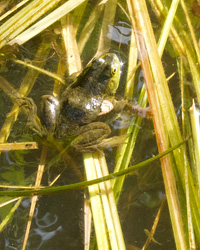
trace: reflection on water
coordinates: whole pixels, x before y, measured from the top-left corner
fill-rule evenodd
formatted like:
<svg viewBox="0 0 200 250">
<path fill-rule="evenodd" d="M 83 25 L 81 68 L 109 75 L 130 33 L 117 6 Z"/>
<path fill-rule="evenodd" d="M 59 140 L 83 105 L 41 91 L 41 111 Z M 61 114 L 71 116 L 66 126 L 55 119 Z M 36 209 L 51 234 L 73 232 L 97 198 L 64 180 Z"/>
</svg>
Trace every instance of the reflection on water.
<svg viewBox="0 0 200 250">
<path fill-rule="evenodd" d="M 107 38 L 112 39 L 112 40 L 118 42 L 116 43 L 120 43 L 124 44 L 129 45 L 129 44 L 131 37 L 131 28 L 130 24 L 129 24 L 125 22 L 120 21 L 115 25 L 108 25 L 108 29 Z"/>
<path fill-rule="evenodd" d="M 58 217 L 57 215 L 53 215 L 48 212 L 41 218 L 37 218 L 38 214 L 38 208 L 36 208 L 35 213 L 33 220 L 33 224 L 35 228 L 31 231 L 27 246 L 27 249 L 45 249 L 45 246 L 47 241 L 51 241 L 58 233 L 62 231 L 62 226 L 59 226 L 57 222 L 58 222 Z M 6 249 L 13 249 L 17 250 L 21 248 L 20 246 L 21 244 L 21 239 L 11 238 L 7 238 L 5 244 Z M 17 229 L 23 232 L 25 232 L 23 228 L 19 229 Z M 30 208 L 30 203 L 29 206 Z"/>
<path fill-rule="evenodd" d="M 30 235 L 29 242 L 28 246 L 33 247 L 33 246 L 37 249 L 42 249 L 43 246 L 45 246 L 46 242 L 50 240 L 54 237 L 60 232 L 62 231 L 62 226 L 56 226 L 58 220 L 58 216 L 57 215 L 53 215 L 48 212 L 40 219 L 39 219 L 36 217 L 35 219 L 36 227 L 34 230 L 33 229 Z"/>
<path fill-rule="evenodd" d="M 33 249 L 41 250 L 66 249 L 82 249 L 82 234 L 80 226 L 82 219 L 83 214 L 80 213 L 82 205 L 82 201 L 80 199 L 82 195 L 75 194 L 63 195 L 58 195 L 47 197 L 40 197 L 36 207 L 31 227 L 29 238 L 27 244 L 27 250 L 35 250 Z M 30 205 L 31 199 L 24 199 L 21 204 L 17 212 L 14 216 L 12 224 L 15 226 L 9 225 L 1 236 L 5 237 L 5 241 L 3 238 L 0 238 L 0 242 L 1 250 L 6 249 L 20 250 L 23 242 L 24 236 Z M 1 247 L 5 244 L 5 248 Z"/>
</svg>

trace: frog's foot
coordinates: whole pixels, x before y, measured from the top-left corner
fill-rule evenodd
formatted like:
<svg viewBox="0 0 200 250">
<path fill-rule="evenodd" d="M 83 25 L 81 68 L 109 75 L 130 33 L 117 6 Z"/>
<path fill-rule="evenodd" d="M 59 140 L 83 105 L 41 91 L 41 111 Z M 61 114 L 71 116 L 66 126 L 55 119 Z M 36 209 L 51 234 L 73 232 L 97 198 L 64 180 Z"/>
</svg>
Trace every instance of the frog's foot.
<svg viewBox="0 0 200 250">
<path fill-rule="evenodd" d="M 42 137 L 47 134 L 46 133 L 45 129 L 42 128 L 40 121 L 37 115 L 37 108 L 34 102 L 31 98 L 25 97 L 21 98 L 19 98 L 18 103 L 20 108 L 23 108 L 25 113 L 27 114 L 27 126 L 32 130 L 38 134 L 38 135 Z"/>
<path fill-rule="evenodd" d="M 116 147 L 122 145 L 126 143 L 125 141 L 128 137 L 130 135 L 124 134 L 126 135 L 114 136 L 109 138 L 103 139 L 101 143 L 98 145 L 98 149 L 103 149 L 112 147 Z"/>
<path fill-rule="evenodd" d="M 92 152 L 97 151 L 99 150 L 98 145 L 101 145 L 103 139 L 104 140 L 111 132 L 110 127 L 106 123 L 100 122 L 94 122 L 80 128 L 79 135 L 72 141 L 70 146 L 75 150 L 79 152 Z"/>
</svg>

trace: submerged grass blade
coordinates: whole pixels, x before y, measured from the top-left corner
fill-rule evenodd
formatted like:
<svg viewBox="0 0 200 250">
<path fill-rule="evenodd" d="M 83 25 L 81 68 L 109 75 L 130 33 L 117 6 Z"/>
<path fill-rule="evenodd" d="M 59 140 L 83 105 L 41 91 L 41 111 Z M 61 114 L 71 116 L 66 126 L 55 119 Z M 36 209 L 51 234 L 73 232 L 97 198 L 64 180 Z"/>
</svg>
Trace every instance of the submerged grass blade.
<svg viewBox="0 0 200 250">
<path fill-rule="evenodd" d="M 199 104 L 200 102 L 200 83 L 199 85 L 200 79 L 200 75 L 199 70 L 196 66 L 196 61 L 195 61 L 193 56 L 188 48 L 187 47 L 186 52 L 187 57 L 191 72 L 193 80 L 193 84 L 195 88 L 198 100 Z"/>
<path fill-rule="evenodd" d="M 142 249 L 143 250 L 149 249 L 148 248 L 148 247 L 150 243 L 152 240 L 153 236 L 155 233 L 160 217 L 165 204 L 166 204 L 166 198 L 164 198 L 161 203 L 160 207 L 155 218 L 155 220 L 152 227 L 150 232 L 149 235 L 149 236 L 144 245 Z"/>
<path fill-rule="evenodd" d="M 19 198 L 18 200 L 10 211 L 9 213 L 3 221 L 1 222 L 0 227 L 0 232 L 2 232 L 2 231 L 7 224 L 8 224 L 9 220 L 11 220 L 15 212 L 21 203 L 22 202 L 22 198 Z"/>
<path fill-rule="evenodd" d="M 38 71 L 40 73 L 47 75 L 52 78 L 53 78 L 58 81 L 64 84 L 65 84 L 65 83 L 64 79 L 58 76 L 58 75 L 43 69 L 40 67 L 38 67 L 34 65 L 24 62 L 20 60 L 13 60 L 15 63 L 20 64 L 29 68 L 31 68 Z"/>
<path fill-rule="evenodd" d="M 98 184 L 91 186 L 88 188 L 89 192 L 91 205 L 93 216 L 95 230 L 98 248 L 100 250 L 109 250 L 109 241 L 107 235 L 107 229 L 104 216 L 101 198 L 100 194 L 99 185 Z M 87 180 L 92 180 L 97 178 L 97 174 L 95 170 L 95 165 L 93 157 L 91 153 L 87 153 L 89 154 L 84 154 L 84 161 L 85 169 Z"/>
<path fill-rule="evenodd" d="M 49 0 L 45 1 L 35 0 L 31 2 L 10 18 L 0 27 L 0 47 L 1 47 L 7 43 L 18 35 L 24 30 L 28 27 L 45 13 L 57 4 L 60 0 Z"/>
<path fill-rule="evenodd" d="M 198 192 L 200 196 L 200 126 L 199 121 L 200 113 L 196 106 L 195 105 L 194 101 L 193 104 L 191 108 L 190 109 L 190 113 L 192 128 L 192 133 L 194 145 L 194 153 L 196 162 L 195 167 L 193 170 L 194 175 L 194 179 L 197 180 L 199 190 Z"/>
<path fill-rule="evenodd" d="M 76 72 L 82 71 L 81 70 L 82 68 L 80 56 L 78 49 L 77 43 L 75 37 L 76 39 L 76 36 L 74 28 L 74 22 L 73 15 L 69 13 L 69 14 L 64 17 L 61 19 L 62 29 L 62 35 L 66 53 L 66 59 L 67 63 L 68 75 L 70 75 Z"/>
<path fill-rule="evenodd" d="M 129 54 L 128 63 L 127 75 L 127 79 L 125 89 L 124 97 L 129 100 L 132 100 L 133 93 L 134 89 L 134 86 L 135 72 L 139 66 L 140 65 L 136 65 L 137 63 L 137 49 L 136 42 L 134 34 L 134 33 L 133 29 L 131 33 L 131 38 Z"/>
<path fill-rule="evenodd" d="M 121 170 L 126 169 L 128 168 L 136 141 L 139 130 L 142 120 L 142 119 L 143 118 L 134 116 L 131 120 L 130 125 L 127 131 L 126 132 L 127 135 L 129 135 L 125 142 L 127 142 L 126 143 L 119 147 L 116 156 L 117 163 L 116 164 L 114 172 L 117 172 Z M 136 40 L 134 35 L 134 31 L 132 30 L 131 34 L 131 38 L 128 63 L 127 77 L 125 89 L 124 97 L 129 100 L 132 100 L 133 90 L 134 92 L 134 86 L 135 72 L 138 67 L 139 67 L 139 63 L 137 66 L 137 59 L 138 53 L 136 44 Z M 112 181 L 113 190 L 115 195 L 116 202 L 118 202 L 121 191 L 122 191 L 125 178 L 125 176 L 121 176 L 123 177 L 116 179 Z M 140 96 L 138 100 L 138 106 L 144 108 L 142 107 L 146 107 L 147 101 L 147 95 L 145 95 L 145 87 L 143 87 L 141 91 Z M 122 132 L 125 133 L 124 129 Z M 129 15 L 126 13 L 125 11 L 126 15 Z"/>
<path fill-rule="evenodd" d="M 116 203 L 110 181 L 106 181 L 108 182 L 101 183 L 99 184 L 100 190 L 102 195 L 101 196 L 106 222 L 110 245 L 111 245 L 111 249 L 115 250 L 119 249 L 120 250 L 126 249 L 125 246 L 123 235 L 121 227 L 118 213 Z M 108 168 L 104 154 L 100 152 L 93 154 L 94 158 L 94 161 L 96 166 L 97 176 L 98 178 L 101 177 L 105 176 L 109 174 L 108 169 Z"/>
<path fill-rule="evenodd" d="M 177 10 L 177 8 L 179 4 L 180 0 L 173 0 L 171 4 L 170 9 L 167 15 L 167 17 L 164 24 L 159 41 L 158 43 L 159 45 L 158 53 L 161 55 L 162 55 L 165 48 L 166 42 L 168 38 L 169 32 L 171 28 L 171 26 L 173 22 L 175 14 Z"/>
<path fill-rule="evenodd" d="M 87 22 L 81 32 L 80 36 L 78 40 L 78 47 L 81 55 L 95 27 L 98 22 L 98 20 L 100 16 L 101 15 L 104 8 L 104 4 L 100 4 L 102 5 L 96 5 L 91 13 L 89 18 Z"/>
<path fill-rule="evenodd" d="M 184 0 L 180 0 L 183 10 L 185 14 L 186 19 L 189 29 L 192 39 L 192 40 L 197 57 L 199 65 L 200 63 L 200 51 L 198 43 L 195 35 L 194 30 L 192 26 L 192 24 L 190 18 L 188 14 L 187 8 L 185 3 Z"/>
<path fill-rule="evenodd" d="M 35 189 L 40 188 L 40 186 L 42 179 L 44 171 L 45 163 L 46 159 L 47 149 L 45 146 L 43 146 L 41 154 L 40 162 L 38 166 L 37 174 L 35 184 Z M 27 225 L 24 239 L 23 243 L 22 250 L 25 250 L 29 235 L 31 226 L 32 220 L 34 214 L 37 201 L 38 197 L 36 196 L 34 196 L 31 201 L 31 205 L 29 213 L 28 221 Z"/>
<path fill-rule="evenodd" d="M 188 236 L 187 234 L 190 249 L 196 249 L 195 237 L 194 230 L 194 226 L 192 217 L 191 202 L 191 198 L 190 200 L 191 195 L 189 187 L 188 175 L 187 168 L 185 168 L 185 180 L 186 196 L 186 200 L 187 216 L 187 220 L 188 232 Z"/>
<path fill-rule="evenodd" d="M 97 48 L 96 56 L 98 56 L 100 54 L 107 52 L 110 48 L 111 39 L 107 39 L 108 32 L 109 27 L 112 27 L 114 22 L 116 12 L 117 4 L 117 0 L 109 0 L 105 5 L 104 10 L 104 14 L 101 31 L 100 37 L 98 45 L 98 50 Z"/>
<path fill-rule="evenodd" d="M 158 52 L 153 32 L 147 10 L 145 2 L 143 1 L 135 1 L 131 3 L 136 17 L 137 28 L 141 31 L 144 37 L 145 47 L 140 40 L 139 42 L 142 67 L 144 71 L 147 83 L 147 88 L 149 100 L 152 110 L 154 123 L 158 146 L 160 152 L 167 149 L 168 145 L 168 135 L 172 144 L 173 145 L 179 141 L 181 137 L 173 106 L 168 88 L 167 83 Z M 181 216 L 181 211 L 179 206 L 178 193 L 176 187 L 176 182 L 172 167 L 174 164 L 172 158 L 166 157 L 161 161 L 162 165 L 162 168 L 168 202 L 174 231 L 176 243 L 178 249 L 187 249 L 187 246 L 185 236 L 183 229 L 183 224 Z M 149 71 L 150 67 L 149 67 L 147 59 L 144 54 L 145 48 L 146 46 L 154 80 L 153 80 Z M 175 161 L 177 158 L 177 165 L 182 165 L 186 161 L 180 161 L 177 156 L 178 152 L 175 155 Z M 184 186 L 183 172 L 181 172 L 182 180 Z M 183 147 L 180 154 L 185 154 Z M 168 124 L 168 126 L 164 128 L 163 124 Z M 132 21 L 133 26 L 136 24 Z M 170 119 L 170 121 L 166 120 Z"/>
<path fill-rule="evenodd" d="M 127 139 L 127 144 L 124 144 L 120 149 L 120 154 L 118 157 L 116 166 L 114 171 L 117 172 L 128 168 L 132 155 L 133 151 L 139 131 L 142 120 L 142 117 L 137 116 L 139 117 L 133 117 L 131 121 L 131 126 L 130 124 L 128 131 L 127 129 L 127 134 L 130 135 Z M 125 176 L 123 176 L 119 178 L 114 180 L 113 181 L 112 183 L 116 201 L 118 201 L 121 192 L 123 187 L 124 179 L 125 181 Z M 147 95 L 145 89 L 143 86 L 138 103 L 139 106 L 140 104 L 140 107 L 146 107 L 147 103 Z"/>
<path fill-rule="evenodd" d="M 42 19 L 19 35 L 19 36 L 9 42 L 10 46 L 11 45 L 15 43 L 22 44 L 26 42 L 38 34 L 51 25 L 57 21 L 65 15 L 74 9 L 86 0 L 79 0 L 73 1 L 75 0 L 69 0 L 61 6 L 52 12 L 47 16 Z"/>
<path fill-rule="evenodd" d="M 7 17 L 21 7 L 29 1 L 31 0 L 22 0 L 21 2 L 16 5 L 11 9 L 2 15 L 0 17 L 0 21 L 1 21 Z"/>
<path fill-rule="evenodd" d="M 38 146 L 36 142 L 18 142 L 20 143 L 15 142 L 13 143 L 0 143 L 0 152 L 14 150 L 23 150 L 38 149 Z"/>
</svg>

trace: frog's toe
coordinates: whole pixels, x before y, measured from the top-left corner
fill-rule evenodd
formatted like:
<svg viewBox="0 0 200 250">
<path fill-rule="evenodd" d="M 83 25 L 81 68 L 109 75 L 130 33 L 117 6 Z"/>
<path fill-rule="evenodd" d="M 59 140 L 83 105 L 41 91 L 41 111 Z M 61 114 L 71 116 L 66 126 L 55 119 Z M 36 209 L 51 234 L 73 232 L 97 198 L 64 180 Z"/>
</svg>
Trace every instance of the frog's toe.
<svg viewBox="0 0 200 250">
<path fill-rule="evenodd" d="M 16 98 L 16 102 L 19 106 L 21 108 L 25 108 L 27 110 L 37 110 L 36 106 L 33 100 L 31 99 L 33 98 L 26 97 L 22 97 L 20 98 Z"/>
</svg>

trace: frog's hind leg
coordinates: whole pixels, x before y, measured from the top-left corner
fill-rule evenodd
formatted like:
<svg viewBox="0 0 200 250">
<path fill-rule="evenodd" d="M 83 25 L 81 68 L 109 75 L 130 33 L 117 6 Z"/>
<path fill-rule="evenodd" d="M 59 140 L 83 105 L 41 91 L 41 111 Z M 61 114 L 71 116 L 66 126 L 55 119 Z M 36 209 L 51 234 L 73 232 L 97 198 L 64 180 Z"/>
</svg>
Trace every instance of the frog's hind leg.
<svg viewBox="0 0 200 250">
<path fill-rule="evenodd" d="M 128 136 L 129 135 L 124 135 L 116 136 L 109 138 L 107 138 L 108 136 L 111 132 L 110 127 L 106 123 L 100 122 L 94 122 L 80 128 L 80 132 L 78 136 L 72 141 L 70 146 L 76 151 L 84 153 L 89 152 L 95 152 L 106 148 L 119 146 L 120 145 L 124 144 Z"/>
<path fill-rule="evenodd" d="M 109 125 L 105 124 L 107 123 L 99 122 L 94 122 L 81 127 L 80 127 L 79 131 L 79 135 L 72 141 L 70 146 L 75 150 L 79 152 L 94 152 L 99 150 L 98 145 L 101 144 L 102 140 L 106 138 L 111 132 Z"/>
</svg>

